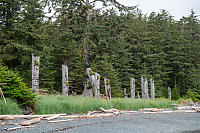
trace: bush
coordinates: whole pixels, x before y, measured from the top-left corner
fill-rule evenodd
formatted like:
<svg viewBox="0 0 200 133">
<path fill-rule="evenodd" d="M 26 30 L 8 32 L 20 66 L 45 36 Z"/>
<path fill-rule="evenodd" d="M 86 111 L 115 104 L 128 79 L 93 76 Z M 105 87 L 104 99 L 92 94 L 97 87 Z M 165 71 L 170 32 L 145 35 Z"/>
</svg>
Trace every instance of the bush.
<svg viewBox="0 0 200 133">
<path fill-rule="evenodd" d="M 190 99 L 188 98 L 192 99 L 192 101 L 196 102 L 200 101 L 197 99 L 198 94 L 195 94 L 195 92 L 193 92 L 190 88 L 187 92 L 185 97 L 188 99 Z"/>
<path fill-rule="evenodd" d="M 7 67 L 5 67 L 0 64 L 0 83 L 7 83 L 7 85 L 2 85 L 2 90 L 5 96 L 6 97 L 10 97 L 8 98 L 14 99 L 19 103 L 21 107 L 30 106 L 34 107 L 36 100 L 36 96 L 26 85 L 23 81 L 23 79 L 18 75 L 20 74 L 14 73 L 14 72 L 7 69 Z"/>
</svg>

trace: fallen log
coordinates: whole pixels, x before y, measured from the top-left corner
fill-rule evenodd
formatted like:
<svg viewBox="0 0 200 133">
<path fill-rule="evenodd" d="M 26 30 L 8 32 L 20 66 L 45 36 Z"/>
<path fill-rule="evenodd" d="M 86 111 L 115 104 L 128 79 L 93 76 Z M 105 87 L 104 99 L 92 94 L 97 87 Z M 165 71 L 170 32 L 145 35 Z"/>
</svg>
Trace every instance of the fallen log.
<svg viewBox="0 0 200 133">
<path fill-rule="evenodd" d="M 11 115 L 7 116 L 2 116 L 1 115 L 0 120 L 14 120 L 12 119 L 16 118 Z"/>
<path fill-rule="evenodd" d="M 112 114 L 102 114 L 98 115 L 79 115 L 75 116 L 71 115 L 67 116 L 60 116 L 60 118 L 94 118 L 107 117 L 111 117 L 115 115 Z"/>
<path fill-rule="evenodd" d="M 0 120 L 5 120 L 5 118 L 10 117 L 10 118 L 13 117 L 13 119 L 18 118 L 26 119 L 37 118 L 43 118 L 52 116 L 57 115 L 64 116 L 67 114 L 47 114 L 45 115 L 0 115 Z"/>
<path fill-rule="evenodd" d="M 88 112 L 87 116 L 88 115 L 91 115 L 97 113 L 104 113 L 101 111 L 91 111 L 93 112 Z"/>
<path fill-rule="evenodd" d="M 102 108 L 102 107 L 100 108 L 99 109 L 99 110 L 105 113 L 109 113 L 120 112 L 120 110 L 116 109 L 112 108 L 114 109 L 109 109 L 107 110 Z"/>
<path fill-rule="evenodd" d="M 54 115 L 46 118 L 42 118 L 45 120 L 50 120 L 55 119 L 59 117 L 60 117 L 59 113 L 58 115 Z"/>
<path fill-rule="evenodd" d="M 33 118 L 33 119 L 21 122 L 18 124 L 24 126 L 28 126 L 32 124 L 37 123 L 42 119 L 40 118 Z"/>
<path fill-rule="evenodd" d="M 74 119 L 66 119 L 68 120 L 63 120 L 51 121 L 47 121 L 50 123 L 54 123 L 63 122 L 74 121 Z"/>
<path fill-rule="evenodd" d="M 36 126 L 17 126 L 19 127 L 9 128 L 5 128 L 6 131 L 10 131 L 19 129 L 30 128 L 34 128 Z"/>
</svg>

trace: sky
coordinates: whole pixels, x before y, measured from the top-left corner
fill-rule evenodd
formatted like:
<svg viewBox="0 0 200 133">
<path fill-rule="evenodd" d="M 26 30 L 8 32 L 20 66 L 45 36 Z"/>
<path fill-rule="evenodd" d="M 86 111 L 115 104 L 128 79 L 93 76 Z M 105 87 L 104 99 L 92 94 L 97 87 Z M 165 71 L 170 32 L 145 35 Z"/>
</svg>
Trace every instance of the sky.
<svg viewBox="0 0 200 133">
<path fill-rule="evenodd" d="M 174 18 L 178 20 L 179 19 L 183 17 L 181 16 L 189 16 L 191 9 L 192 11 L 192 8 L 196 15 L 200 15 L 200 0 L 116 0 L 120 3 L 129 6 L 134 6 L 138 5 L 138 8 L 141 9 L 143 14 L 148 14 L 154 11 L 154 12 L 158 12 L 161 10 L 159 9 L 164 9 L 168 11 L 169 11 L 170 15 L 174 16 Z M 200 16 L 197 17 L 200 18 Z"/>
</svg>

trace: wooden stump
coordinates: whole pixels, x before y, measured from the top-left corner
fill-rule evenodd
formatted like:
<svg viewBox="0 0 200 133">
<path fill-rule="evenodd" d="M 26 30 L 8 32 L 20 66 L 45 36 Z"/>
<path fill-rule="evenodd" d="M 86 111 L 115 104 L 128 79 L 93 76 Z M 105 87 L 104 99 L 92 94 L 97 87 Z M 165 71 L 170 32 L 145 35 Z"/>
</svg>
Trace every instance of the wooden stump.
<svg viewBox="0 0 200 133">
<path fill-rule="evenodd" d="M 32 56 L 32 90 L 36 93 L 38 93 L 39 87 L 39 69 L 40 61 L 40 57 L 35 57 L 33 54 Z"/>
<path fill-rule="evenodd" d="M 124 88 L 124 98 L 128 98 L 127 90 L 128 89 Z"/>
<path fill-rule="evenodd" d="M 62 95 L 64 95 L 68 96 L 69 88 L 69 84 L 68 71 L 68 67 L 66 65 L 62 65 Z"/>
</svg>

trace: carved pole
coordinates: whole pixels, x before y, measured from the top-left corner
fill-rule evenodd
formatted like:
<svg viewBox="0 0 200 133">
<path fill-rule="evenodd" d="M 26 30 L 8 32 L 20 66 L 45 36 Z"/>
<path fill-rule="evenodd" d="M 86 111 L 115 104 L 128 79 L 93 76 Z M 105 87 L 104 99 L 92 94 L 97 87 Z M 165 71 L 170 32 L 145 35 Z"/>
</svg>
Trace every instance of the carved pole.
<svg viewBox="0 0 200 133">
<path fill-rule="evenodd" d="M 150 78 L 151 92 L 151 99 L 155 99 L 155 86 L 153 77 Z"/>
<path fill-rule="evenodd" d="M 109 100 L 111 99 L 111 93 L 110 80 L 106 78 L 104 78 L 105 90 L 106 99 Z"/>
<path fill-rule="evenodd" d="M 168 87 L 168 97 L 171 101 L 171 89 L 172 88 Z"/>
<path fill-rule="evenodd" d="M 35 57 L 33 54 L 32 56 L 32 90 L 36 93 L 38 93 L 39 87 L 39 69 L 40 61 L 40 57 Z"/>
<path fill-rule="evenodd" d="M 87 68 L 86 71 L 86 73 L 88 77 L 87 77 L 85 82 L 83 94 L 81 95 L 86 96 L 93 97 L 92 87 L 93 88 L 92 80 L 94 80 L 94 74 L 91 69 L 92 68 Z"/>
<path fill-rule="evenodd" d="M 139 92 L 137 92 L 137 95 L 138 99 L 142 99 L 141 98 L 139 94 Z"/>
<path fill-rule="evenodd" d="M 68 72 L 68 67 L 64 65 L 62 65 L 62 95 L 64 95 L 68 96 L 69 89 L 69 85 Z"/>
<path fill-rule="evenodd" d="M 144 90 L 145 94 L 143 95 L 145 95 L 145 99 L 149 99 L 148 88 L 148 81 L 146 77 L 144 79 Z"/>
<path fill-rule="evenodd" d="M 141 85 L 142 95 L 142 99 L 146 98 L 145 97 L 144 86 L 144 77 L 142 75 L 141 80 Z"/>
<path fill-rule="evenodd" d="M 94 96 L 95 98 L 99 98 L 100 96 L 100 74 L 99 74 L 95 72 L 94 75 L 94 79 L 93 83 L 94 89 Z"/>
<path fill-rule="evenodd" d="M 124 88 L 124 98 L 128 98 L 127 90 L 128 89 Z"/>
<path fill-rule="evenodd" d="M 135 99 L 135 79 L 133 78 L 130 79 L 130 83 L 131 97 L 133 99 Z"/>
</svg>

